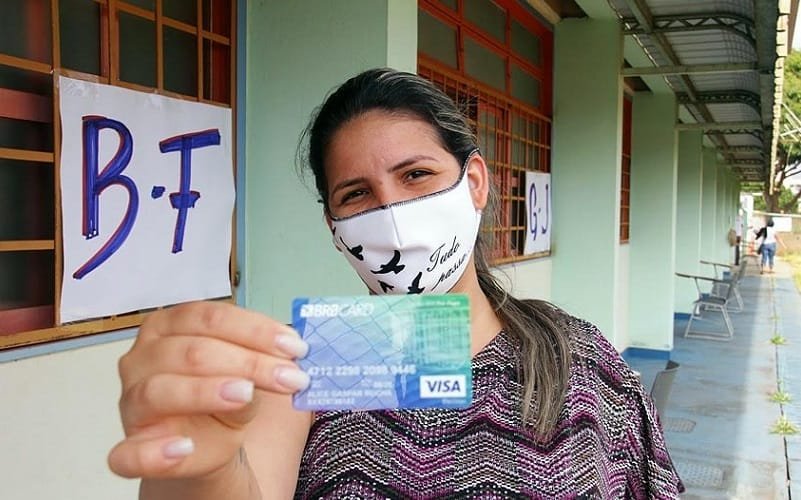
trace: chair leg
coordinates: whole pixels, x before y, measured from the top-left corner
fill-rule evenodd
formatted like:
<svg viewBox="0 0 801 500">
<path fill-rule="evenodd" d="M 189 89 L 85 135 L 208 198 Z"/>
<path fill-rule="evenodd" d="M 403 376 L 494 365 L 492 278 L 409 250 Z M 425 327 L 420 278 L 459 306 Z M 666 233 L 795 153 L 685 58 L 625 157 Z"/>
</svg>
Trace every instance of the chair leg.
<svg viewBox="0 0 801 500">
<path fill-rule="evenodd" d="M 728 341 L 733 340 L 733 326 L 731 322 L 729 314 L 725 306 L 721 305 L 705 304 L 707 310 L 719 310 L 723 317 L 726 328 L 726 332 L 713 332 L 695 331 L 690 328 L 695 319 L 700 319 L 700 315 L 691 314 L 684 335 L 685 338 L 693 338 L 705 340 Z"/>
<path fill-rule="evenodd" d="M 738 305 L 738 309 L 732 312 L 741 312 L 744 308 L 744 303 L 742 299 L 742 297 L 739 291 L 739 287 L 737 286 L 736 285 L 733 292 Z"/>
<path fill-rule="evenodd" d="M 691 312 L 689 320 L 685 329 L 684 336 L 686 338 L 688 338 L 688 335 L 690 332 L 691 325 L 693 320 L 695 316 L 695 307 L 694 307 L 692 312 Z"/>
<path fill-rule="evenodd" d="M 725 306 L 724 306 L 720 308 L 727 328 L 728 334 L 728 336 L 726 340 L 729 340 L 733 338 L 733 326 L 731 322 L 729 314 Z"/>
</svg>

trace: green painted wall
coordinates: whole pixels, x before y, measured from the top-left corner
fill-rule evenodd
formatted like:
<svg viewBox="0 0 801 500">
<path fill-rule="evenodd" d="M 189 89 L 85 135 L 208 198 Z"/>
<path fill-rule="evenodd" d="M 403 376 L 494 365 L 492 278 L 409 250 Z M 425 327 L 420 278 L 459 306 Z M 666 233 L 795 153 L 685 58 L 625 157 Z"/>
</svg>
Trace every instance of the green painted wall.
<svg viewBox="0 0 801 500">
<path fill-rule="evenodd" d="M 702 226 L 702 155 L 703 133 L 699 131 L 680 131 L 679 136 L 679 145 L 676 217 L 677 232 L 676 239 L 676 271 L 686 274 L 700 274 Z M 675 312 L 691 313 L 692 303 L 697 297 L 697 291 L 693 280 L 675 277 Z"/>
<path fill-rule="evenodd" d="M 729 263 L 729 248 L 727 238 L 727 233 L 729 228 L 730 206 L 729 194 L 730 190 L 730 176 L 728 170 L 725 166 L 721 165 L 719 170 L 716 219 L 717 227 L 717 233 L 715 237 L 716 251 L 715 262 Z"/>
<path fill-rule="evenodd" d="M 614 342 L 616 338 L 616 313 L 618 302 L 618 281 L 619 202 L 622 107 L 622 84 L 619 72 L 622 62 L 622 38 L 618 20 L 566 19 L 555 26 L 554 90 L 552 172 L 554 226 L 552 246 L 552 300 L 572 313 L 592 321 Z"/>
<path fill-rule="evenodd" d="M 671 351 L 673 344 L 673 329 L 675 270 L 677 173 L 678 144 L 675 128 L 677 108 L 674 94 L 636 93 L 633 101 L 631 191 L 631 235 L 629 247 L 629 346 Z"/>
<path fill-rule="evenodd" d="M 717 208 L 717 198 L 718 166 L 715 150 L 710 148 L 704 148 L 702 156 L 703 181 L 702 182 L 702 206 L 701 241 L 701 258 L 705 260 L 714 260 L 716 253 L 716 242 L 715 238 L 717 230 L 716 216 Z"/>
<path fill-rule="evenodd" d="M 734 222 L 738 207 L 739 197 L 739 188 L 736 177 L 730 166 L 724 164 L 719 166 L 718 207 L 717 215 L 719 236 L 717 243 L 717 261 L 724 263 L 734 263 L 734 247 L 728 244 L 728 233 L 730 229 L 734 229 Z"/>
<path fill-rule="evenodd" d="M 246 178 L 245 264 L 244 273 L 247 306 L 285 321 L 289 321 L 291 300 L 300 295 L 364 293 L 364 287 L 334 247 L 310 178 L 307 187 L 302 184 L 296 171 L 295 154 L 299 136 L 306 125 L 312 111 L 332 88 L 363 69 L 391 64 L 400 69 L 415 71 L 416 65 L 416 2 L 412 0 L 350 0 L 346 2 L 269 0 L 248 3 L 246 51 L 247 55 Z"/>
</svg>

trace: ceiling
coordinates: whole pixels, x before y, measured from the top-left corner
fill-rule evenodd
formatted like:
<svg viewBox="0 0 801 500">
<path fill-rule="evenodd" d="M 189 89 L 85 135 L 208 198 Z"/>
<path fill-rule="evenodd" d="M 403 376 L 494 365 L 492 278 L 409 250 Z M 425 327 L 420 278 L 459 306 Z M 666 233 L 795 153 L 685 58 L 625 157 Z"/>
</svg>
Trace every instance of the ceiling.
<svg viewBox="0 0 801 500">
<path fill-rule="evenodd" d="M 607 16 L 610 7 L 621 23 L 623 34 L 640 48 L 637 62 L 626 62 L 621 72 L 630 88 L 636 91 L 647 89 L 646 83 L 660 79 L 676 94 L 679 105 L 677 130 L 701 130 L 705 136 L 705 144 L 716 148 L 719 156 L 745 182 L 763 182 L 768 179 L 775 162 L 781 104 L 784 61 L 792 35 L 799 0 L 606 0 L 527 0 L 528 4 L 541 12 L 549 12 L 547 19 L 554 23 L 565 17 Z"/>
<path fill-rule="evenodd" d="M 799 0 L 608 0 L 620 20 L 624 35 L 633 38 L 650 60 L 650 65 L 622 68 L 623 77 L 661 76 L 676 94 L 680 108 L 678 130 L 702 130 L 709 144 L 714 146 L 725 163 L 729 164 L 742 181 L 762 182 L 768 178 L 775 154 L 782 86 L 783 60 L 787 52 L 791 15 Z"/>
</svg>

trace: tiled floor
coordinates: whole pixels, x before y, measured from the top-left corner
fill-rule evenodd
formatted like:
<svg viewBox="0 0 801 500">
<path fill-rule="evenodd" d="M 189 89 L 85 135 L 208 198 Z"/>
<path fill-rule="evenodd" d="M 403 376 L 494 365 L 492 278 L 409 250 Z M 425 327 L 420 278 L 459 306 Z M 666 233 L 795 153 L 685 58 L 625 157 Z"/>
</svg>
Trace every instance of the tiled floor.
<svg viewBox="0 0 801 500">
<path fill-rule="evenodd" d="M 732 314 L 734 338 L 728 342 L 683 338 L 686 320 L 676 320 L 674 347 L 670 357 L 681 364 L 675 379 L 671 395 L 662 419 L 671 455 L 687 488 L 685 499 L 776 499 L 801 498 L 801 434 L 786 437 L 770 431 L 783 414 L 801 430 L 801 297 L 790 276 L 790 267 L 779 261 L 775 274 L 760 275 L 752 262 L 740 286 L 745 304 L 744 312 Z M 631 366 L 641 372 L 644 385 L 650 387 L 656 372 L 664 367 L 665 361 L 627 357 Z M 784 405 L 770 399 L 780 386 L 794 399 Z M 714 318 L 708 327 L 724 328 L 719 313 L 708 312 L 705 317 Z M 786 344 L 778 346 L 770 341 L 775 336 L 784 337 Z"/>
</svg>

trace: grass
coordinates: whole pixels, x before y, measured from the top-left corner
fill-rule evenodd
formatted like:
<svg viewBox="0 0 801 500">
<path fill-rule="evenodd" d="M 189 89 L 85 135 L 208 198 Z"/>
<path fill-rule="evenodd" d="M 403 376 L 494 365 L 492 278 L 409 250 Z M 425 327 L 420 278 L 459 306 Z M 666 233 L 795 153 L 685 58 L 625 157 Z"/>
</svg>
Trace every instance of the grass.
<svg viewBox="0 0 801 500">
<path fill-rule="evenodd" d="M 798 433 L 799 431 L 798 427 L 788 419 L 785 415 L 781 415 L 777 421 L 773 426 L 770 431 L 772 434 L 789 435 L 793 435 Z"/>
<path fill-rule="evenodd" d="M 780 404 L 786 404 L 792 401 L 791 395 L 785 391 L 780 386 L 778 390 L 770 395 L 770 401 Z"/>
<path fill-rule="evenodd" d="M 779 334 L 775 334 L 769 341 L 775 345 L 784 345 L 787 343 L 787 339 Z"/>
</svg>

